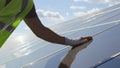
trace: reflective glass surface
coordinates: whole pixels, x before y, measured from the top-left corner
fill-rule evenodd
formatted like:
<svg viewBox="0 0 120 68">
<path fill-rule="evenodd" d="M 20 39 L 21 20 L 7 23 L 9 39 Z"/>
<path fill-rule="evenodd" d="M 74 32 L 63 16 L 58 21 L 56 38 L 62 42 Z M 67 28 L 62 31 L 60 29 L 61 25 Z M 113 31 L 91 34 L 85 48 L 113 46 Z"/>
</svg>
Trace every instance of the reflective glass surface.
<svg viewBox="0 0 120 68">
<path fill-rule="evenodd" d="M 117 5 L 110 8 L 105 9 L 100 12 L 97 12 L 91 15 L 90 15 L 83 17 L 78 18 L 62 23 L 52 26 L 50 26 L 50 28 L 59 34 L 70 38 L 76 38 L 84 36 L 89 36 L 89 35 L 93 36 L 93 41 L 91 41 L 85 44 L 74 49 L 71 49 L 71 47 L 58 44 L 53 44 L 45 41 L 39 38 L 37 38 L 29 29 L 29 33 L 24 32 L 22 33 L 17 33 L 17 30 L 15 31 L 5 44 L 3 48 L 0 49 L 0 68 L 89 68 L 97 63 L 102 60 L 113 55 L 118 52 L 120 52 L 120 35 L 119 37 L 120 33 L 120 10 L 115 8 L 119 8 L 120 5 Z M 114 59 L 113 62 L 106 63 L 105 66 L 112 64 L 117 61 L 119 62 L 120 61 L 118 58 L 120 57 L 118 57 Z M 19 29 L 22 27 L 20 26 L 17 28 Z M 104 64 L 103 66 L 100 67 L 104 67 Z M 87 49 L 86 47 L 87 45 Z"/>
<path fill-rule="evenodd" d="M 110 61 L 103 64 L 95 68 L 120 68 L 120 56 L 119 56 L 115 58 Z"/>
</svg>

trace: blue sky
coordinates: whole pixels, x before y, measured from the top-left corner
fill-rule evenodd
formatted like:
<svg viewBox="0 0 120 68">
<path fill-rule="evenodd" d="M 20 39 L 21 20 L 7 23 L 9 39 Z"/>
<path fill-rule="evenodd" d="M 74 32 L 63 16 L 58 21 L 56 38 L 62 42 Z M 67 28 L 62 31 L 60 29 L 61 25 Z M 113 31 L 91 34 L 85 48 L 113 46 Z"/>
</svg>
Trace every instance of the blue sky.
<svg viewBox="0 0 120 68">
<path fill-rule="evenodd" d="M 42 24 L 44 24 L 46 26 L 55 25 L 53 24 L 61 23 L 65 21 L 67 21 L 71 19 L 79 17 L 84 15 L 94 13 L 92 12 L 100 11 L 100 10 L 108 7 L 115 4 L 120 2 L 120 0 L 34 0 L 35 5 L 36 9 L 36 13 L 37 12 L 39 17 L 42 22 Z M 18 33 L 25 32 L 30 32 L 29 28 L 22 22 L 17 30 Z"/>
<path fill-rule="evenodd" d="M 104 8 L 108 7 L 119 2 L 120 2 L 120 0 L 34 0 L 35 6 L 36 6 L 36 10 L 38 14 L 39 17 L 44 25 L 51 25 L 63 22 L 77 17 L 87 14 L 97 11 L 99 11 Z"/>
</svg>

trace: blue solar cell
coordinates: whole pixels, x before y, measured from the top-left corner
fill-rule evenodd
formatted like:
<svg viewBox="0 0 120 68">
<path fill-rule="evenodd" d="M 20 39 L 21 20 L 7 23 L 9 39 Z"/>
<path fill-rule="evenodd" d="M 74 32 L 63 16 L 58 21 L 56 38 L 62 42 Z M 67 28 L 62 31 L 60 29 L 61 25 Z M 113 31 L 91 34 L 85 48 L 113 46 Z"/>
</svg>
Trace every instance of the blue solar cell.
<svg viewBox="0 0 120 68">
<path fill-rule="evenodd" d="M 101 65 L 95 68 L 120 68 L 120 56 L 117 57 Z"/>
<path fill-rule="evenodd" d="M 120 38 L 118 36 L 120 33 L 119 29 L 120 27 L 120 26 L 118 26 L 110 30 L 108 30 L 108 31 L 104 33 L 99 35 L 99 36 L 94 37 L 94 39 L 90 45 L 85 49 L 81 51 L 76 54 L 76 58 L 73 63 L 72 62 L 71 68 L 79 68 L 77 67 L 84 68 L 88 68 L 97 63 L 97 62 L 114 54 L 117 52 L 119 52 L 119 50 L 120 46 L 118 45 L 119 43 Z M 60 56 L 56 56 L 56 54 L 52 56 L 54 56 L 54 59 L 50 57 L 46 58 L 44 61 L 44 59 L 42 60 L 49 64 L 53 65 L 54 64 L 54 60 L 53 62 L 53 64 L 51 60 L 53 60 L 59 57 Z M 33 63 L 33 67 L 30 68 L 32 68 L 36 67 L 37 68 L 36 64 L 38 63 L 41 64 L 43 63 L 41 59 L 40 61 L 38 60 L 37 62 Z M 58 66 L 60 63 L 60 62 L 56 65 L 53 66 Z M 113 42 L 113 39 L 117 39 L 115 40 Z M 60 55 L 61 55 L 61 53 L 57 53 Z M 64 51 L 63 49 L 63 53 L 64 55 Z M 72 59 L 67 58 L 70 60 Z M 51 67 L 52 67 L 52 66 L 48 66 Z M 73 52 L 72 54 L 74 54 Z M 31 64 L 30 66 L 32 66 Z"/>
<path fill-rule="evenodd" d="M 70 50 L 70 47 L 66 47 L 62 45 L 49 43 L 42 40 L 34 36 L 32 33 L 28 34 L 25 35 L 26 39 L 24 40 L 28 42 L 20 41 L 22 42 L 18 41 L 15 42 L 14 36 L 18 36 L 16 35 L 15 35 L 9 39 L 8 43 L 6 45 L 12 42 L 13 48 L 9 47 L 10 52 L 8 52 L 8 51 L 3 54 L 2 55 L 2 51 L 5 51 L 9 49 L 4 49 L 4 48 L 0 50 L 0 61 L 1 59 L 0 65 L 1 63 L 0 67 L 11 68 L 20 68 L 25 66 L 25 68 L 40 68 L 40 66 L 43 68 L 56 68 L 60 65 L 60 63 L 62 67 L 68 66 L 72 68 L 88 68 L 92 66 L 98 62 L 120 51 L 119 41 L 120 39 L 119 34 L 120 36 L 120 20 L 120 15 L 119 4 L 110 8 L 105 9 L 100 12 L 98 12 L 92 15 L 90 15 L 83 17 L 78 18 L 65 22 L 62 24 L 55 25 L 55 27 L 49 27 L 58 33 L 65 36 L 72 38 L 76 38 L 78 37 L 92 35 L 94 40 L 91 42 L 87 48 L 82 50 L 79 48 L 76 50 Z M 21 35 L 20 37 L 17 39 L 21 39 Z M 61 63 L 61 60 L 64 64 L 62 64 Z M 75 57 L 77 58 L 74 59 L 74 56 Z M 69 58 L 73 58 L 73 59 L 69 59 Z M 66 60 L 68 61 L 63 61 Z M 69 61 L 71 62 L 66 62 Z M 112 61 L 111 64 L 113 63 Z M 32 39 L 31 37 L 32 35 Z M 65 56 L 66 54 L 66 58 Z M 31 63 L 32 61 L 32 65 Z M 19 43 L 21 44 L 18 44 Z M 19 45 L 16 45 L 17 44 Z M 20 48 L 17 48 L 18 47 Z M 82 51 L 79 51 L 80 50 Z M 23 63 L 20 63 L 21 62 Z"/>
<path fill-rule="evenodd" d="M 81 51 L 77 56 L 79 57 L 74 62 L 71 67 L 72 68 L 79 68 L 77 67 L 84 68 L 88 68 L 102 59 L 103 59 L 119 51 L 119 47 L 120 49 L 119 45 L 116 45 L 120 43 L 119 42 L 120 38 L 118 37 L 120 33 L 119 30 L 120 26 L 118 25 L 116 26 L 112 29 L 105 32 L 95 37 L 94 36 L 94 41 L 92 43 L 88 48 L 83 51 Z M 56 31 L 62 32 L 60 33 L 73 38 L 76 37 L 81 36 L 92 35 L 98 32 L 102 32 L 101 31 L 110 27 L 116 24 L 114 23 L 105 25 L 99 26 L 92 28 L 84 29 L 84 30 L 79 27 L 81 27 L 80 25 L 82 25 L 83 28 L 83 24 L 83 23 L 78 22 L 77 23 L 77 24 L 79 23 L 79 25 L 72 26 L 74 27 L 70 28 L 69 28 L 70 26 L 67 27 L 66 25 L 58 27 L 58 30 L 56 28 Z M 92 22 L 93 23 L 88 24 L 89 23 L 85 24 L 84 24 L 85 26 L 84 27 L 89 27 L 93 26 L 93 24 L 99 25 L 95 23 L 94 24 L 92 21 L 95 21 L 96 22 L 97 19 L 99 21 L 104 20 L 104 17 L 103 15 L 103 19 L 99 19 L 95 18 L 95 20 L 90 21 Z M 111 18 L 111 19 L 107 21 L 106 19 L 105 21 L 107 22 L 119 20 L 119 14 L 118 16 L 112 17 Z M 66 30 L 62 31 L 64 30 L 62 29 L 68 29 Z M 35 62 L 33 65 L 36 64 Z M 79 28 L 81 30 L 78 30 Z M 116 12 L 118 13 L 117 10 Z M 76 27 L 79 26 L 78 28 Z M 107 18 L 109 18 L 108 16 Z M 70 24 L 72 24 L 71 22 Z M 74 22 L 73 24 L 75 24 Z M 75 30 L 76 28 L 77 30 Z M 116 40 L 113 40 L 114 39 Z"/>
</svg>

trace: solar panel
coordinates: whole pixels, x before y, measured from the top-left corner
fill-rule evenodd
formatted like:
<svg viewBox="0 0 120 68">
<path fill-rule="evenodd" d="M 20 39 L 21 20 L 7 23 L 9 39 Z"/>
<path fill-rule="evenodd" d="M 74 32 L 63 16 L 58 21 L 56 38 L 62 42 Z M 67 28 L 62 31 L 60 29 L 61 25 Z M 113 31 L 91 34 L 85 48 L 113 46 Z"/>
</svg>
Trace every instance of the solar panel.
<svg viewBox="0 0 120 68">
<path fill-rule="evenodd" d="M 119 44 L 120 36 L 119 38 L 120 32 L 120 12 L 119 8 L 120 4 L 119 4 L 103 10 L 99 12 L 97 12 L 84 18 L 85 17 L 80 17 L 63 23 L 57 24 L 59 25 L 53 25 L 56 27 L 50 27 L 51 29 L 60 34 L 71 38 L 76 38 L 78 37 L 92 35 L 94 40 L 89 43 L 84 45 L 85 46 L 89 45 L 87 48 L 83 49 L 81 49 L 81 47 L 71 50 L 71 47 L 58 44 L 54 44 L 46 42 L 34 36 L 34 34 L 30 33 L 23 35 L 21 34 L 19 38 L 17 39 L 21 39 L 21 35 L 25 37 L 27 38 L 24 40 L 28 42 L 25 42 L 23 41 L 19 42 L 15 41 L 14 37 L 19 36 L 15 32 L 9 39 L 5 45 L 6 46 L 11 43 L 14 47 L 15 48 L 8 47 L 10 48 L 6 49 L 5 48 L 4 46 L 0 51 L 0 58 L 1 62 L 0 63 L 0 67 L 5 68 L 46 68 L 56 68 L 60 67 L 64 68 L 68 67 L 75 68 L 89 68 L 100 61 L 118 52 L 120 52 L 119 48 L 120 48 Z M 2 51 L 5 51 L 5 52 L 3 55 Z M 8 49 L 10 50 L 9 52 L 7 51 Z M 31 37 L 32 35 L 32 38 L 28 38 Z M 83 18 L 85 19 L 82 19 Z M 18 44 L 19 43 L 21 44 Z M 17 48 L 18 47 L 20 48 Z"/>
<path fill-rule="evenodd" d="M 120 26 L 119 26 L 117 27 L 116 27 L 112 29 L 109 31 L 105 32 L 105 33 L 95 37 L 94 38 L 93 42 L 90 44 L 88 48 L 82 51 L 81 51 L 76 55 L 77 57 L 74 61 L 72 65 L 71 64 L 71 68 L 77 68 L 79 67 L 84 68 L 88 68 L 95 64 L 99 61 L 108 57 L 109 56 L 113 55 L 115 53 L 119 52 L 119 49 L 120 45 L 119 47 L 118 43 L 120 39 L 118 36 L 120 34 L 119 30 Z M 53 65 L 55 61 L 51 62 L 48 61 L 54 60 L 52 56 L 52 58 L 50 57 L 48 58 L 47 58 L 48 60 L 45 59 L 45 60 L 43 58 L 44 61 L 46 60 L 46 61 L 49 65 L 50 62 L 51 64 L 52 65 L 53 62 Z M 35 68 L 33 67 L 37 68 L 36 63 L 39 63 L 39 65 L 41 61 L 41 63 L 43 62 L 41 59 L 40 61 L 38 60 L 32 64 L 34 66 L 31 68 Z M 54 55 L 55 58 L 58 58 L 59 56 Z M 115 38 L 116 40 L 114 41 L 111 39 Z M 54 66 L 47 66 L 49 67 L 46 68 L 52 67 Z M 113 33 L 110 32 L 112 31 Z M 28 65 L 29 67 L 29 64 Z"/>
<path fill-rule="evenodd" d="M 119 63 L 120 65 L 120 56 L 118 57 L 117 57 L 111 61 L 109 61 L 109 62 L 102 65 L 96 68 L 119 68 L 120 67 Z"/>
<path fill-rule="evenodd" d="M 76 24 L 73 30 L 74 31 L 67 30 L 69 31 L 66 30 L 66 32 L 62 32 L 65 33 L 66 33 L 67 36 L 72 37 L 72 38 L 80 36 L 93 35 L 98 32 L 101 32 L 103 30 L 104 32 L 104 30 L 109 28 L 113 26 L 115 27 L 105 32 L 100 34 L 100 35 L 94 37 L 94 40 L 86 50 L 82 51 L 77 55 L 79 57 L 75 59 L 77 60 L 73 62 L 75 63 L 72 63 L 71 68 L 77 68 L 79 67 L 84 68 L 88 68 L 92 66 L 92 65 L 105 58 L 108 56 L 109 56 L 119 51 L 119 46 L 120 48 L 119 44 L 118 46 L 120 38 L 118 37 L 120 33 L 119 31 L 120 25 L 119 27 L 119 23 L 118 21 L 116 25 L 115 23 L 105 25 L 99 26 L 92 28 L 92 26 L 95 26 L 93 24 L 99 25 L 98 21 L 101 21 L 101 20 L 105 21 L 107 21 L 103 23 L 103 21 L 102 24 L 103 24 L 107 22 L 109 23 L 112 21 L 120 20 L 119 19 L 119 15 L 117 14 L 118 15 L 111 16 L 111 15 L 115 14 L 115 12 L 112 14 L 112 12 L 109 18 L 108 16 L 107 18 L 105 18 L 109 20 L 105 20 L 104 16 L 106 17 L 106 14 L 103 14 L 103 16 L 97 18 L 97 17 L 93 20 L 89 22 L 86 24 L 82 25 L 83 29 L 81 28 L 80 28 L 81 26 L 80 25 L 82 24 L 79 24 L 79 26 L 80 27 L 76 27 L 77 26 Z M 31 66 L 33 65 L 33 68 L 37 65 L 35 64 L 40 62 L 38 59 L 38 62 L 36 62 L 30 65 Z M 51 58 L 51 60 L 49 57 L 49 59 L 45 61 L 50 62 L 48 61 L 52 62 L 50 61 L 55 59 Z M 55 67 L 59 66 L 57 63 L 57 65 L 53 65 L 53 67 L 51 62 L 51 67 L 52 68 L 55 66 L 57 66 Z M 67 26 L 65 27 L 63 27 L 63 29 L 67 29 L 67 28 L 70 29 Z M 83 28 L 85 27 L 91 27 L 91 30 L 90 28 L 86 29 Z M 81 30 L 74 30 L 76 29 L 80 29 Z M 116 39 L 114 42 L 113 39 Z M 68 32 L 69 32 L 68 36 L 67 34 Z M 26 66 L 30 66 L 28 65 L 30 64 L 26 65 Z M 79 23 L 78 21 L 77 25 Z M 56 55 L 55 57 L 57 58 Z M 118 13 L 118 11 L 116 12 Z M 100 18 L 102 19 L 99 19 Z M 112 19 L 109 19 L 110 18 Z M 49 68 L 50 66 L 48 67 Z"/>
<path fill-rule="evenodd" d="M 119 68 L 120 67 L 119 62 L 120 64 L 120 52 L 118 52 L 118 53 L 108 58 L 103 61 L 100 62 L 102 63 L 97 64 L 94 66 L 92 67 L 95 68 Z"/>
</svg>

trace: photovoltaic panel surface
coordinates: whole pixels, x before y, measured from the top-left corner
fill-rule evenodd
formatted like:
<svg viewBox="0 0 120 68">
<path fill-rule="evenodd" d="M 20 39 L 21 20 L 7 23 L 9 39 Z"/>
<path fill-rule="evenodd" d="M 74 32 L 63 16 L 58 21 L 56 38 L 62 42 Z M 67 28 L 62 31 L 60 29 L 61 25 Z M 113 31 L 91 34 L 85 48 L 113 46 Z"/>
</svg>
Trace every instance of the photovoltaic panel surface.
<svg viewBox="0 0 120 68">
<path fill-rule="evenodd" d="M 89 68 L 93 66 L 100 61 L 110 56 L 116 54 L 114 53 L 120 52 L 119 40 L 120 40 L 120 17 L 120 4 L 108 8 L 95 13 L 74 19 L 69 21 L 52 26 L 50 28 L 60 35 L 63 35 L 70 38 L 76 38 L 84 36 L 89 36 L 89 35 L 93 36 L 93 41 L 90 42 L 90 44 L 86 44 L 84 45 L 89 45 L 88 47 L 82 50 L 79 47 L 73 50 L 71 50 L 71 47 L 58 44 L 55 44 L 49 43 L 38 38 L 31 32 L 27 34 L 26 35 L 22 34 L 13 33 L 13 34 L 8 40 L 5 45 L 0 51 L 0 58 L 1 62 L 0 63 L 0 67 L 9 68 L 22 68 L 20 67 L 27 68 L 58 68 L 61 64 L 62 68 L 66 66 L 68 67 L 75 68 Z M 24 41 L 17 41 L 15 40 L 18 40 L 13 38 L 16 37 L 20 40 L 23 36 L 25 38 Z M 6 49 L 5 47 L 9 45 L 9 44 L 13 46 Z M 62 67 L 61 63 L 65 63 L 64 64 Z M 1 52 L 6 51 L 3 53 Z"/>
</svg>

